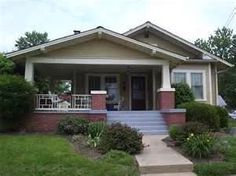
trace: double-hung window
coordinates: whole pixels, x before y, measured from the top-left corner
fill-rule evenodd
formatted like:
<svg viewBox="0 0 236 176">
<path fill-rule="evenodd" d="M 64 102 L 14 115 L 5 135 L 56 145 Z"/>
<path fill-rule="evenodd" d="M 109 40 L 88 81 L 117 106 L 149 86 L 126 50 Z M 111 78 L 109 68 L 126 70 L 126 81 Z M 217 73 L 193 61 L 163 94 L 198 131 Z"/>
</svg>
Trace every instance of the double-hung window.
<svg viewBox="0 0 236 176">
<path fill-rule="evenodd" d="M 175 83 L 179 83 L 183 82 L 188 84 L 192 90 L 196 100 L 205 100 L 205 96 L 206 96 L 204 91 L 204 71 L 191 71 L 180 70 L 176 71 L 173 71 L 172 78 L 172 82 Z"/>
</svg>

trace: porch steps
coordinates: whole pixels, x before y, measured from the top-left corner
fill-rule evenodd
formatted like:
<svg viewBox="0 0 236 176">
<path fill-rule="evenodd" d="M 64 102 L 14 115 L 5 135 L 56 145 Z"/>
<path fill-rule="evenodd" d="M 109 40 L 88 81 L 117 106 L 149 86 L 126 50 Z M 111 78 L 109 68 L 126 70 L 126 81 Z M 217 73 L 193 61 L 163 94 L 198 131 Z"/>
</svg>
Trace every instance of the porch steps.
<svg viewBox="0 0 236 176">
<path fill-rule="evenodd" d="M 131 127 L 139 129 L 143 134 L 166 134 L 168 133 L 166 124 L 159 111 L 109 111 L 107 114 L 108 123 L 110 124 L 115 122 L 119 122 L 123 124 L 126 124 Z"/>
</svg>

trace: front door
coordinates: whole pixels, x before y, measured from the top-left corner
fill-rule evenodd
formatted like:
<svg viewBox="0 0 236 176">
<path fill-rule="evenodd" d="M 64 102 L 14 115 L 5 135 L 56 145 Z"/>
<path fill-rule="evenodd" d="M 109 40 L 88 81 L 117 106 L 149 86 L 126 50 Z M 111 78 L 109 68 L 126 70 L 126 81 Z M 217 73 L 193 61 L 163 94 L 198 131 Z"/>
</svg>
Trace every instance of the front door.
<svg viewBox="0 0 236 176">
<path fill-rule="evenodd" d="M 145 110 L 146 108 L 146 84 L 145 77 L 143 76 L 132 76 L 131 79 L 131 104 L 132 110 Z"/>
</svg>

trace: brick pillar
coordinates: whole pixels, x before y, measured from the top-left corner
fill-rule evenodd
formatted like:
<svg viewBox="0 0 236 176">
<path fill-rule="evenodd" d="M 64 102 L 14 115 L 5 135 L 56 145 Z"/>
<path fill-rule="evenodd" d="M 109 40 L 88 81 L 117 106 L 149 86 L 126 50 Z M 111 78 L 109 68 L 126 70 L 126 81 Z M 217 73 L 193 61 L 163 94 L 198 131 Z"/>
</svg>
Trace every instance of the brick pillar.
<svg viewBox="0 0 236 176">
<path fill-rule="evenodd" d="M 105 91 L 91 91 L 91 109 L 94 110 L 106 110 L 106 96 L 107 92 Z"/>
<path fill-rule="evenodd" d="M 163 89 L 162 88 L 158 90 L 157 95 L 157 109 L 174 109 L 175 107 L 175 89 L 171 88 L 165 89 Z"/>
</svg>

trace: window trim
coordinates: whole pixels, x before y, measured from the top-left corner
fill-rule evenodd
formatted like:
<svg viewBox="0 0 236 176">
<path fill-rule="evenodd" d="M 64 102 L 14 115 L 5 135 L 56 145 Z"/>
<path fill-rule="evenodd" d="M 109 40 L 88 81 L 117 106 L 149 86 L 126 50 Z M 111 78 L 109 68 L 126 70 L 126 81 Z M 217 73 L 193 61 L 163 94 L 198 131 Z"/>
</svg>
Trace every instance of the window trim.
<svg viewBox="0 0 236 176">
<path fill-rule="evenodd" d="M 206 92 L 207 92 L 206 87 L 206 71 L 204 70 L 191 70 L 179 69 L 175 69 L 177 70 L 172 70 L 171 75 L 171 82 L 174 83 L 174 73 L 186 73 L 186 82 L 190 87 L 191 89 L 191 73 L 202 73 L 203 77 L 202 80 L 203 78 L 203 98 L 201 99 L 195 99 L 195 101 L 207 101 Z"/>
</svg>

